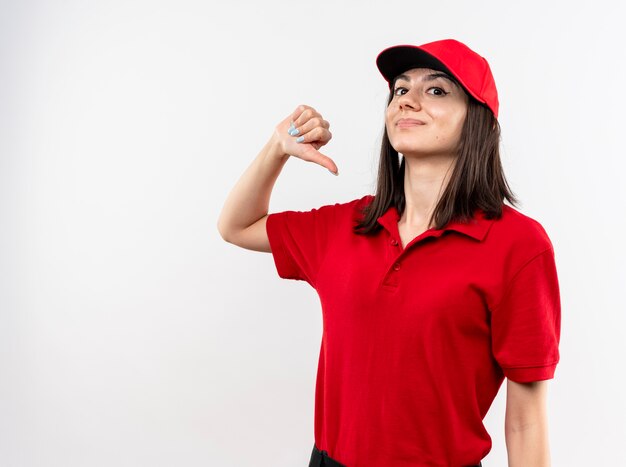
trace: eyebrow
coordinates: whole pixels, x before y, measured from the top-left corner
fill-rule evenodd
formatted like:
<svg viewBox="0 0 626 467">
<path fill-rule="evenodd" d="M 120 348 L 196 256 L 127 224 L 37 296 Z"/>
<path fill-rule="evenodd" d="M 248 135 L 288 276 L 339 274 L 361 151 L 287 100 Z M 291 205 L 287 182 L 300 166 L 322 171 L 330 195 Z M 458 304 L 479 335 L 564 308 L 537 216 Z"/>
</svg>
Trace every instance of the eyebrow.
<svg viewBox="0 0 626 467">
<path fill-rule="evenodd" d="M 443 78 L 451 83 L 456 86 L 458 86 L 456 82 L 448 75 L 442 72 L 436 72 L 438 73 L 433 73 L 423 76 L 422 81 L 425 82 L 436 80 L 438 78 Z M 403 80 L 409 82 L 411 81 L 409 76 L 404 74 L 399 74 L 394 81 L 394 85 L 398 80 Z"/>
</svg>

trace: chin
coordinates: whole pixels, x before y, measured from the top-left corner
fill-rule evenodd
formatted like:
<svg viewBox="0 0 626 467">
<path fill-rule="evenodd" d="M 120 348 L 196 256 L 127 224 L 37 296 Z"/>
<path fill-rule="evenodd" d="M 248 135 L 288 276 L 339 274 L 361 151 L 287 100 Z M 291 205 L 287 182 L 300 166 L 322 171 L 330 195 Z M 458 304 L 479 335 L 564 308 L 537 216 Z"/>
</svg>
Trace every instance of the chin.
<svg viewBox="0 0 626 467">
<path fill-rule="evenodd" d="M 397 150 L 397 152 L 407 158 L 415 158 L 438 157 L 443 157 L 447 158 L 452 157 L 456 157 L 451 150 L 447 150 L 446 148 L 417 148 L 413 147 L 409 148 L 408 147 L 403 150 Z"/>
<path fill-rule="evenodd" d="M 456 153 L 452 147 L 444 146 L 417 144 L 414 142 L 400 141 L 390 145 L 399 153 L 410 157 L 413 156 L 417 157 L 432 156 L 441 156 L 443 155 L 448 156 Z"/>
<path fill-rule="evenodd" d="M 401 154 L 416 155 L 426 155 L 431 154 L 436 151 L 437 153 L 436 148 L 432 148 L 418 145 L 414 144 L 397 144 L 392 146 L 397 152 Z"/>
<path fill-rule="evenodd" d="M 430 151 L 438 149 L 435 145 L 430 144 L 430 141 L 425 141 L 425 138 L 415 138 L 414 135 L 395 135 L 400 137 L 397 137 L 392 140 L 390 139 L 391 146 L 400 153 L 409 152 L 419 152 Z"/>
</svg>

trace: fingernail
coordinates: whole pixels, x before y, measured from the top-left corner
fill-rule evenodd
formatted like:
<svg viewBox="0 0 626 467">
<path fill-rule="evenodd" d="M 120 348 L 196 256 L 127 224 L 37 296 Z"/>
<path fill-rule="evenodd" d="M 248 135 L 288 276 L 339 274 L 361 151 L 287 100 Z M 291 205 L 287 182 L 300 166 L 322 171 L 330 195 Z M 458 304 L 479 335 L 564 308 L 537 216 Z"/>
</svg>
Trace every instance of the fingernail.
<svg viewBox="0 0 626 467">
<path fill-rule="evenodd" d="M 297 138 L 296 141 L 298 143 L 300 143 L 304 141 L 304 136 L 301 136 Z"/>
<path fill-rule="evenodd" d="M 291 136 L 291 133 L 295 128 L 293 121 L 288 129 L 288 132 Z"/>
<path fill-rule="evenodd" d="M 332 172 L 329 168 L 328 170 L 329 172 L 334 175 L 337 176 L 339 175 L 338 171 L 336 172 Z"/>
<path fill-rule="evenodd" d="M 294 128 L 293 128 L 289 130 L 289 133 L 291 136 L 295 136 L 299 134 L 300 133 L 298 129 Z"/>
</svg>

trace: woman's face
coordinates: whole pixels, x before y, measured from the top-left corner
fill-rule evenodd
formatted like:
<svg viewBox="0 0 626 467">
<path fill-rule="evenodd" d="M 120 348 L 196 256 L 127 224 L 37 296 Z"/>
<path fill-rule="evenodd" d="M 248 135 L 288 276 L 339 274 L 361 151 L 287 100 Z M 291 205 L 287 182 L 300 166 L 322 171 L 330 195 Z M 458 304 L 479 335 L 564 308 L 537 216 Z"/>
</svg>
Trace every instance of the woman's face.
<svg viewBox="0 0 626 467">
<path fill-rule="evenodd" d="M 445 77 L 446 74 L 436 70 L 425 68 L 415 68 L 405 72 L 396 79 L 393 89 L 393 97 L 387 108 L 386 115 L 386 128 L 391 145 L 397 151 L 405 156 L 442 155 L 456 157 L 458 145 L 468 106 L 468 96 L 463 89 Z"/>
</svg>

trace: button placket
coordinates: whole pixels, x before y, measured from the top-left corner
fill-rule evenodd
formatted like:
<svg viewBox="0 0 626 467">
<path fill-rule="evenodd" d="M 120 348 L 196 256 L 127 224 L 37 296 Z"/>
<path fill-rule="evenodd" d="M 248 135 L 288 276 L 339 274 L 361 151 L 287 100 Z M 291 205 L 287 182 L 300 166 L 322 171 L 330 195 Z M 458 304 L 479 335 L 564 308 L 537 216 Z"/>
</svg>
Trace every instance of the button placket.
<svg viewBox="0 0 626 467">
<path fill-rule="evenodd" d="M 399 247 L 400 243 L 390 231 L 390 236 L 387 240 L 389 246 L 387 260 L 390 260 L 388 268 L 381 283 L 382 286 L 394 289 L 399 285 L 399 278 L 398 273 L 401 268 L 401 258 L 404 252 Z"/>
</svg>

